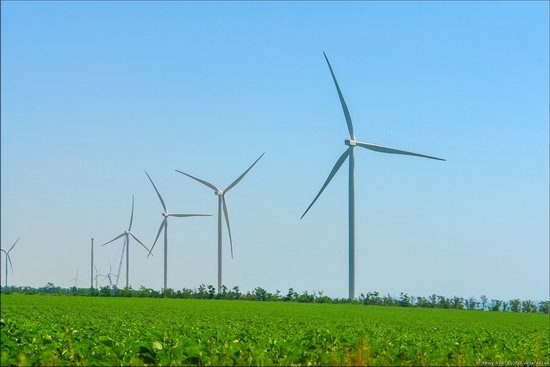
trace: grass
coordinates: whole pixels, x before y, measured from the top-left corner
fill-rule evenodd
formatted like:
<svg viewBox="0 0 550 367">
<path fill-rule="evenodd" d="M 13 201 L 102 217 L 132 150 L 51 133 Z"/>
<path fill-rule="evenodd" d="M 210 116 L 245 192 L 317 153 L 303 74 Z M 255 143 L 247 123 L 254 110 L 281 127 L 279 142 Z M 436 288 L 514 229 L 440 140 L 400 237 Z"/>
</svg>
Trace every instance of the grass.
<svg viewBox="0 0 550 367">
<path fill-rule="evenodd" d="M 436 309 L 368 306 L 347 304 L 312 304 L 241 301 L 87 297 L 3 295 L 1 301 L 1 364 L 38 365 L 462 365 L 499 364 L 550 365 L 549 337 L 549 315 Z"/>
</svg>

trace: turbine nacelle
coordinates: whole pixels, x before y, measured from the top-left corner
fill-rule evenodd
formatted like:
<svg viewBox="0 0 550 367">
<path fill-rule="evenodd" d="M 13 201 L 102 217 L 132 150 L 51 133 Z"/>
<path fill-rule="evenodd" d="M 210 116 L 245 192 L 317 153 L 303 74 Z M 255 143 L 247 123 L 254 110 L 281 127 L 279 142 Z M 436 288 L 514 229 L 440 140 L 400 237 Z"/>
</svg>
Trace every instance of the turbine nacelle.
<svg viewBox="0 0 550 367">
<path fill-rule="evenodd" d="M 162 216 L 167 217 L 169 216 L 169 213 L 165 212 L 164 213 L 163 211 Z"/>
<path fill-rule="evenodd" d="M 357 141 L 355 140 L 350 139 L 346 139 L 345 141 L 345 145 L 347 145 L 353 147 L 357 145 Z"/>
<path fill-rule="evenodd" d="M 220 190 L 217 190 L 213 193 L 218 196 L 222 196 L 224 195 L 224 191 Z"/>
</svg>

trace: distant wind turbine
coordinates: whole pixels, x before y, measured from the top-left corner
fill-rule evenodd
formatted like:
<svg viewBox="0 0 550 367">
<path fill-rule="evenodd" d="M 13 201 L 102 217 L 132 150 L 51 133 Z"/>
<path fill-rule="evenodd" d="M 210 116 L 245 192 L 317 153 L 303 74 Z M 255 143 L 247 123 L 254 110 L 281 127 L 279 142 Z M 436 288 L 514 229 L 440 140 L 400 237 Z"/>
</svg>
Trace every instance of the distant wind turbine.
<svg viewBox="0 0 550 367">
<path fill-rule="evenodd" d="M 94 264 L 93 259 L 94 261 L 94 255 L 93 246 L 94 238 L 91 238 L 91 272 L 90 285 L 90 289 L 93 289 L 93 281 L 94 275 L 93 277 L 94 268 Z M 97 279 L 96 282 L 97 284 Z"/>
<path fill-rule="evenodd" d="M 304 213 L 301 218 L 303 218 L 319 197 L 342 165 L 349 156 L 349 187 L 348 191 L 349 195 L 349 291 L 349 298 L 354 300 L 355 288 L 355 275 L 354 270 L 355 266 L 355 219 L 354 196 L 354 148 L 357 146 L 371 150 L 384 153 L 408 155 L 444 161 L 445 159 L 435 157 L 377 145 L 362 142 L 355 140 L 355 136 L 351 118 L 349 111 L 337 81 L 329 61 L 325 53 L 323 53 L 327 63 L 339 97 L 342 106 L 350 137 L 350 139 L 346 139 L 345 143 L 348 147 L 337 161 L 323 185 L 318 193 Z"/>
<path fill-rule="evenodd" d="M 129 225 L 128 229 L 124 231 L 124 232 L 113 239 L 103 244 L 102 247 L 120 238 L 124 237 L 124 245 L 126 249 L 126 288 L 130 287 L 129 286 L 129 238 L 130 236 L 135 240 L 143 247 L 148 251 L 150 256 L 151 252 L 131 231 L 132 223 L 133 222 L 134 204 L 134 196 L 132 196 L 132 205 L 131 216 Z"/>
<path fill-rule="evenodd" d="M 106 276 L 109 282 L 109 285 L 111 288 L 116 287 L 116 283 L 115 285 L 112 280 L 112 276 L 116 277 L 117 279 L 117 284 L 118 282 L 118 275 L 113 273 L 112 270 L 112 265 L 113 264 L 109 263 L 109 272 Z"/>
<path fill-rule="evenodd" d="M 8 285 L 8 261 L 13 275 L 13 267 L 11 259 L 10 253 L 19 241 L 20 236 L 10 248 L 9 250 L 0 249 L 1 252 L 4 252 L 6 258 L 5 263 L 5 287 L 9 286 Z"/>
<path fill-rule="evenodd" d="M 233 254 L 232 239 L 228 212 L 225 198 L 225 194 L 239 182 L 263 156 L 266 153 L 262 153 L 258 159 L 245 171 L 224 190 L 220 190 L 214 185 L 208 182 L 181 171 L 177 170 L 176 171 L 199 182 L 213 190 L 218 197 L 218 293 L 221 293 L 222 279 L 222 211 L 224 215 L 230 241 L 231 256 L 233 259 Z"/>
<path fill-rule="evenodd" d="M 167 247 L 168 239 L 167 235 L 168 217 L 183 217 L 206 216 L 210 216 L 212 215 L 198 214 L 182 214 L 168 213 L 166 205 L 162 197 L 156 187 L 151 178 L 147 172 L 145 172 L 151 183 L 158 197 L 163 208 L 162 216 L 164 217 L 161 223 L 156 237 L 152 247 L 151 248 L 149 256 L 155 246 L 160 234 L 164 230 L 164 286 L 163 290 L 167 290 Z"/>
<path fill-rule="evenodd" d="M 99 289 L 98 285 L 98 281 L 99 277 L 106 277 L 106 275 L 100 274 L 96 266 L 94 265 L 95 272 L 96 274 L 94 278 L 96 287 L 96 289 Z"/>
<path fill-rule="evenodd" d="M 107 275 L 99 273 L 99 270 L 97 270 L 97 266 L 94 265 L 95 273 L 94 279 L 95 283 L 95 286 L 98 290 L 99 288 L 99 278 L 104 277 L 102 278 L 107 278 Z"/>
<path fill-rule="evenodd" d="M 75 286 L 73 287 L 78 288 L 78 282 L 82 282 L 81 281 L 79 277 L 79 270 L 77 269 L 76 277 L 70 280 L 75 282 Z"/>
</svg>

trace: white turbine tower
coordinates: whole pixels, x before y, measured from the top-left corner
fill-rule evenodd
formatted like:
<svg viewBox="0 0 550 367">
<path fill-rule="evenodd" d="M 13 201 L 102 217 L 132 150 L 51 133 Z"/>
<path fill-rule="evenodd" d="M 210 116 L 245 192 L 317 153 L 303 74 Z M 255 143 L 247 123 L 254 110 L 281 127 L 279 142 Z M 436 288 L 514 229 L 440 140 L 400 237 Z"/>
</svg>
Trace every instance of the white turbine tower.
<svg viewBox="0 0 550 367">
<path fill-rule="evenodd" d="M 239 182 L 263 156 L 266 153 L 262 153 L 260 157 L 245 171 L 224 190 L 220 190 L 214 185 L 208 182 L 178 170 L 176 171 L 193 179 L 203 184 L 213 190 L 214 190 L 214 194 L 218 196 L 218 293 L 221 293 L 222 279 L 222 211 L 224 215 L 230 242 L 231 256 L 233 259 L 233 254 L 232 239 L 227 206 L 225 198 L 225 194 Z"/>
<path fill-rule="evenodd" d="M 130 236 L 135 240 L 148 251 L 150 256 L 151 252 L 131 231 L 132 223 L 133 223 L 134 203 L 134 196 L 132 196 L 132 205 L 131 216 L 129 225 L 128 229 L 124 231 L 124 232 L 113 239 L 101 245 L 104 246 L 120 238 L 124 237 L 124 243 L 123 252 L 126 248 L 126 288 L 130 287 L 129 286 L 129 242 L 130 244 L 129 238 Z M 118 281 L 118 276 L 117 279 Z"/>
<path fill-rule="evenodd" d="M 10 248 L 9 250 L 0 249 L 1 252 L 4 252 L 6 258 L 5 263 L 5 287 L 9 286 L 8 285 L 8 261 L 13 275 L 13 267 L 11 259 L 10 253 L 19 241 L 20 236 Z"/>
<path fill-rule="evenodd" d="M 357 146 L 371 150 L 384 153 L 408 155 L 445 161 L 445 159 L 435 157 L 376 145 L 355 140 L 355 136 L 349 111 L 329 61 L 325 53 L 323 53 L 330 71 L 342 106 L 350 137 L 350 139 L 346 139 L 345 143 L 348 147 L 337 161 L 323 185 L 318 193 L 304 213 L 301 218 L 303 218 L 322 193 L 344 162 L 349 157 L 349 256 L 349 298 L 354 300 L 355 288 L 355 274 L 354 270 L 355 260 L 355 220 L 354 197 L 354 148 Z"/>
<path fill-rule="evenodd" d="M 212 215 L 198 214 L 184 214 L 168 213 L 166 205 L 163 199 L 152 180 L 150 176 L 145 172 L 151 183 L 154 189 L 157 194 L 163 209 L 162 215 L 164 218 L 161 223 L 157 234 L 149 255 L 155 246 L 160 234 L 164 230 L 164 286 L 163 290 L 167 290 L 167 246 L 168 240 L 167 233 L 168 217 L 185 217 L 206 216 L 210 216 Z"/>
<path fill-rule="evenodd" d="M 124 258 L 125 248 L 125 246 L 122 247 L 121 255 L 117 272 L 115 275 L 113 272 L 113 276 L 114 274 L 116 278 L 116 281 L 114 285 L 115 288 L 118 288 L 118 283 L 120 279 L 120 275 Z M 110 265 L 111 267 L 111 264 Z"/>
</svg>

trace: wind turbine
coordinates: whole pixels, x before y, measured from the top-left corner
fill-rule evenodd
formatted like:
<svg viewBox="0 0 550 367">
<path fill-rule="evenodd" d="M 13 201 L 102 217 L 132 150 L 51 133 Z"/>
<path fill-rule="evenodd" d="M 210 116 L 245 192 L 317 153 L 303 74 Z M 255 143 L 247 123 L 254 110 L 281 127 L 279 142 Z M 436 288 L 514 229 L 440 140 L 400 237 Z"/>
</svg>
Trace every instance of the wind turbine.
<svg viewBox="0 0 550 367">
<path fill-rule="evenodd" d="M 93 289 L 93 280 L 94 262 L 93 264 L 94 255 L 93 246 L 94 238 L 91 238 L 91 268 L 90 289 Z M 97 284 L 97 280 L 96 278 L 96 282 Z M 96 271 L 97 273 L 97 268 Z"/>
<path fill-rule="evenodd" d="M 94 278 L 96 286 L 96 289 L 99 289 L 98 282 L 99 277 L 106 277 L 106 275 L 100 274 L 96 266 L 94 265 L 95 272 L 96 274 Z"/>
<path fill-rule="evenodd" d="M 154 188 L 154 189 L 157 194 L 163 209 L 162 215 L 164 218 L 161 223 L 156 237 L 152 247 L 148 256 L 152 253 L 151 252 L 155 246 L 160 234 L 164 230 L 164 290 L 168 289 L 167 288 L 167 247 L 168 239 L 167 235 L 168 217 L 183 217 L 206 216 L 210 216 L 212 215 L 198 214 L 182 214 L 168 213 L 166 205 L 163 199 L 152 180 L 148 173 L 145 171 L 146 174 Z"/>
<path fill-rule="evenodd" d="M 108 277 L 107 278 L 109 282 L 109 286 L 112 288 L 117 286 L 112 282 L 112 276 L 115 276 L 117 279 L 117 283 L 118 281 L 118 275 L 113 273 L 112 270 L 112 265 L 110 262 L 109 273 L 104 277 Z"/>
<path fill-rule="evenodd" d="M 348 147 L 339 158 L 318 193 L 304 213 L 301 218 L 303 218 L 325 189 L 334 176 L 345 161 L 349 156 L 349 187 L 348 191 L 349 197 L 349 293 L 349 299 L 354 299 L 355 289 L 354 264 L 355 266 L 355 216 L 354 193 L 354 164 L 355 160 L 354 153 L 354 148 L 357 146 L 371 150 L 384 153 L 408 155 L 438 160 L 445 161 L 445 159 L 435 157 L 411 152 L 362 142 L 356 140 L 350 114 L 347 106 L 329 61 L 325 53 L 323 53 L 327 63 L 339 97 L 342 106 L 350 137 L 350 139 L 346 139 L 345 143 Z"/>
<path fill-rule="evenodd" d="M 149 256 L 152 252 L 131 232 L 132 222 L 133 222 L 134 204 L 134 196 L 132 196 L 132 205 L 131 216 L 129 225 L 128 229 L 124 231 L 124 232 L 113 239 L 103 244 L 102 247 L 120 238 L 124 237 L 124 244 L 126 251 L 126 288 L 130 287 L 129 286 L 129 238 L 130 236 L 134 239 L 149 252 Z"/>
<path fill-rule="evenodd" d="M 239 182 L 265 154 L 265 151 L 255 162 L 234 181 L 224 190 L 220 190 L 214 185 L 184 172 L 177 170 L 176 171 L 197 181 L 215 191 L 214 194 L 218 196 L 218 293 L 221 293 L 222 279 L 222 211 L 224 215 L 230 241 L 231 256 L 233 259 L 233 252 L 231 231 L 229 221 L 227 207 L 225 198 L 225 194 Z"/>
<path fill-rule="evenodd" d="M 75 288 L 79 288 L 76 286 L 78 286 L 78 282 L 81 282 L 80 278 L 78 277 L 79 275 L 79 271 L 77 267 L 77 272 L 76 277 L 71 279 L 71 281 L 75 281 Z"/>
<path fill-rule="evenodd" d="M 5 287 L 9 286 L 8 285 L 8 261 L 13 275 L 13 267 L 10 255 L 10 253 L 19 241 L 20 240 L 20 236 L 10 248 L 9 250 L 0 249 L 1 252 L 5 252 L 4 253 L 6 257 L 5 264 Z"/>
</svg>

